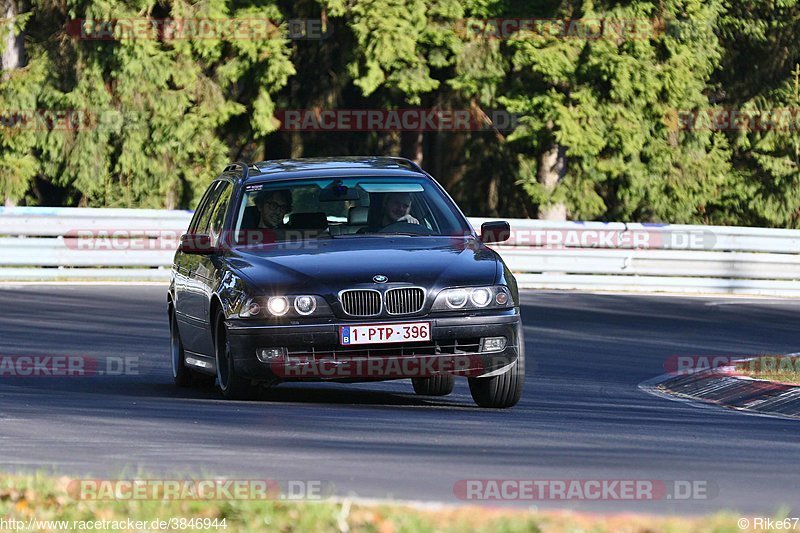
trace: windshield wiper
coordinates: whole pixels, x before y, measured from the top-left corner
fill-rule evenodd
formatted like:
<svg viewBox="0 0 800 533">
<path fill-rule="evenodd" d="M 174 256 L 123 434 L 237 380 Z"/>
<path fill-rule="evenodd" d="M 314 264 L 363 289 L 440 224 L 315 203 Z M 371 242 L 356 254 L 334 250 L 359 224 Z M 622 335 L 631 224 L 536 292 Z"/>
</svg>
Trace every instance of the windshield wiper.
<svg viewBox="0 0 800 533">
<path fill-rule="evenodd" d="M 406 236 L 422 236 L 422 234 L 413 232 L 366 232 L 361 235 L 371 235 L 376 236 L 374 235 L 385 236 L 399 236 L 397 235 Z"/>
<path fill-rule="evenodd" d="M 331 237 L 338 238 L 342 238 L 372 236 L 380 236 L 384 237 L 399 236 L 404 236 L 415 237 L 424 236 L 423 234 L 408 232 L 393 232 L 389 233 L 381 232 L 360 232 L 362 233 L 345 234 L 341 234 Z"/>
</svg>

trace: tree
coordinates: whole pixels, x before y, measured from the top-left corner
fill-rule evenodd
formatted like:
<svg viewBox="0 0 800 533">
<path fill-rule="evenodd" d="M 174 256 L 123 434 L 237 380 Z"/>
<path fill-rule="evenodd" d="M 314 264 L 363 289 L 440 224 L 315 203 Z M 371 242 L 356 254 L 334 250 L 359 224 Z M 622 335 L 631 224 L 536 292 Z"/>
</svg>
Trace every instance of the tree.
<svg viewBox="0 0 800 533">
<path fill-rule="evenodd" d="M 0 105 L 2 118 L 9 125 L 20 119 L 19 114 L 26 107 L 19 107 L 31 103 L 31 93 L 21 86 L 19 69 L 25 66 L 26 62 L 24 44 L 24 26 L 26 18 L 21 12 L 17 0 L 1 0 L 0 5 L 0 14 L 3 18 L 0 30 Z M 6 206 L 14 205 L 18 199 L 23 196 L 36 172 L 36 160 L 28 153 L 32 143 L 30 135 L 16 135 L 13 130 L 3 127 L 0 136 L 0 190 Z"/>
<path fill-rule="evenodd" d="M 29 108 L 74 114 L 79 120 L 67 128 L 44 127 L 22 134 L 13 129 L 14 145 L 9 144 L 2 157 L 10 165 L 40 173 L 59 186 L 79 192 L 81 205 L 172 208 L 192 204 L 207 182 L 231 157 L 225 139 L 235 143 L 242 137 L 262 138 L 277 127 L 271 95 L 284 85 L 293 71 L 286 37 L 280 33 L 258 39 L 226 34 L 214 39 L 202 34 L 185 34 L 172 40 L 162 35 L 145 36 L 131 34 L 119 23 L 112 39 L 86 40 L 63 32 L 76 22 L 94 32 L 91 21 L 132 20 L 145 15 L 155 19 L 214 20 L 222 18 L 276 20 L 284 18 L 275 5 L 236 3 L 234 8 L 222 0 L 193 5 L 177 2 L 165 5 L 152 1 L 136 7 L 117 1 L 100 4 L 78 0 L 70 0 L 64 5 L 37 1 L 34 5 L 35 26 L 46 30 L 32 34 L 32 66 L 19 80 L 8 79 L 0 89 L 7 102 L 27 96 Z M 57 39 L 52 39 L 53 26 L 61 28 Z M 23 168 L 18 161 L 33 162 Z"/>
<path fill-rule="evenodd" d="M 733 148 L 732 161 L 735 185 L 724 198 L 729 215 L 725 223 L 800 228 L 800 61 L 800 42 L 797 38 L 800 28 L 800 4 L 796 0 L 768 1 L 746 1 L 732 0 L 721 22 L 719 32 L 726 51 L 721 67 L 714 75 L 716 105 L 721 109 L 742 111 L 744 116 L 750 119 L 729 130 L 728 135 Z"/>
<path fill-rule="evenodd" d="M 551 16 L 581 22 L 555 34 L 547 28 L 543 33 L 521 32 L 512 42 L 515 82 L 504 101 L 512 110 L 524 115 L 511 140 L 519 146 L 521 180 L 545 216 L 568 214 L 580 219 L 702 221 L 707 199 L 715 197 L 724 183 L 729 152 L 724 137 L 706 132 L 678 131 L 673 117 L 680 109 L 707 109 L 709 105 L 704 91 L 708 80 L 720 60 L 721 50 L 712 27 L 704 26 L 697 31 L 683 33 L 670 31 L 666 24 L 683 18 L 715 21 L 721 9 L 721 3 L 690 0 L 679 2 L 637 2 L 604 6 L 589 2 L 563 3 Z M 569 34 L 576 26 L 579 34 Z"/>
</svg>

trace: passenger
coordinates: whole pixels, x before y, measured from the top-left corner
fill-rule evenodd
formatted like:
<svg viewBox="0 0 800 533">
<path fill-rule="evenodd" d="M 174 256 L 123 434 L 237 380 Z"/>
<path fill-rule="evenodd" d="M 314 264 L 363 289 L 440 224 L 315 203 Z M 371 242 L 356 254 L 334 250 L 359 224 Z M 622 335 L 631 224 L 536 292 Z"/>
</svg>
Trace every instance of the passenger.
<svg viewBox="0 0 800 533">
<path fill-rule="evenodd" d="M 292 210 L 292 199 L 291 192 L 287 190 L 268 190 L 260 193 L 255 197 L 254 202 L 260 214 L 258 228 L 263 229 L 285 229 L 284 216 Z"/>
</svg>

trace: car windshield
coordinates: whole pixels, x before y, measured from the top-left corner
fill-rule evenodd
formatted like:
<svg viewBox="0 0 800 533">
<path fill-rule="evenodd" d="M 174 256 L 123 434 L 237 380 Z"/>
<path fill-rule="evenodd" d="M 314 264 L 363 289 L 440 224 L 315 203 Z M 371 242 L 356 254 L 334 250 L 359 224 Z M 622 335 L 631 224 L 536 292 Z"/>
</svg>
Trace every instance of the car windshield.
<svg viewBox="0 0 800 533">
<path fill-rule="evenodd" d="M 446 236 L 462 236 L 471 234 L 473 230 L 451 202 L 432 181 L 422 178 L 401 178 L 358 177 L 354 178 L 332 178 L 267 182 L 247 185 L 235 219 L 234 232 L 238 244 L 255 244 L 251 236 L 267 231 L 271 234 L 269 241 L 305 240 L 320 238 L 355 238 L 371 235 Z"/>
</svg>

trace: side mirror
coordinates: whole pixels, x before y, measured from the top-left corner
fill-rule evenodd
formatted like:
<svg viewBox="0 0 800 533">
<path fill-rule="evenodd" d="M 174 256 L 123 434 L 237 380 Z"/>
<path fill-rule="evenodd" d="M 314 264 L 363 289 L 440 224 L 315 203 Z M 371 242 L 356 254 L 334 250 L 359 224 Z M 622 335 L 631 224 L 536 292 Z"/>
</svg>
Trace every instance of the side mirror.
<svg viewBox="0 0 800 533">
<path fill-rule="evenodd" d="M 201 255 L 211 255 L 216 251 L 212 244 L 211 236 L 207 234 L 185 234 L 181 236 L 179 248 L 180 251 L 186 254 Z"/>
<path fill-rule="evenodd" d="M 481 225 L 481 231 L 480 240 L 484 243 L 489 243 L 504 242 L 510 238 L 510 231 L 511 231 L 509 223 L 505 221 L 493 221 L 491 222 L 486 222 Z"/>
</svg>

